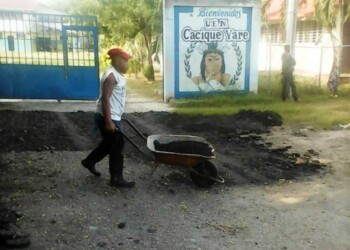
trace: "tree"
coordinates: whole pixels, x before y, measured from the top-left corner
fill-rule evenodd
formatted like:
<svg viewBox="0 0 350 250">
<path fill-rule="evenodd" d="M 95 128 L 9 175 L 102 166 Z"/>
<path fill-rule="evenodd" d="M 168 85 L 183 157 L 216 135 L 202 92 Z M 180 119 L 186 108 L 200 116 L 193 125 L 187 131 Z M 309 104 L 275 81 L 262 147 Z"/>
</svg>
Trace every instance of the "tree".
<svg viewBox="0 0 350 250">
<path fill-rule="evenodd" d="M 335 69 L 341 70 L 342 60 L 343 30 L 343 26 L 348 17 L 349 17 L 350 9 L 349 1 L 339 0 L 316 0 L 315 5 L 315 18 L 328 32 L 330 34 L 333 45 L 333 62 L 332 69 L 337 68 Z"/>
<path fill-rule="evenodd" d="M 140 33 L 143 38 L 144 44 L 147 51 L 147 66 L 149 71 L 148 80 L 154 81 L 154 70 L 152 58 L 153 50 L 152 42 L 157 39 L 161 32 L 161 19 L 162 7 L 161 0 L 121 0 L 117 1 L 109 0 L 100 0 L 101 6 L 101 13 L 99 17 L 99 22 L 105 28 L 101 30 L 105 35 L 106 39 L 111 43 L 118 44 L 124 43 L 133 39 Z"/>
<path fill-rule="evenodd" d="M 261 12 L 262 14 L 262 26 L 265 27 L 268 35 L 270 27 L 269 18 L 269 10 L 271 3 L 274 0 L 262 0 Z M 284 41 L 285 39 L 286 27 L 286 14 L 287 4 L 287 0 L 282 0 L 281 5 L 281 11 L 280 16 L 281 20 L 279 23 L 279 30 L 282 35 L 281 36 L 281 41 Z"/>
<path fill-rule="evenodd" d="M 82 0 L 78 1 L 72 0 L 66 0 L 66 4 L 61 6 L 61 8 L 69 13 L 74 14 L 94 15 L 98 17 L 99 27 L 99 34 L 103 36 L 102 47 L 106 48 L 112 45 L 126 46 L 126 44 L 137 53 L 137 64 L 136 69 L 140 63 L 140 55 L 144 54 L 140 49 L 139 35 L 143 40 L 142 44 L 146 50 L 146 68 L 149 73 L 147 79 L 154 82 L 154 70 L 152 58 L 154 51 L 153 43 L 157 40 L 161 33 L 162 4 L 162 0 Z"/>
</svg>

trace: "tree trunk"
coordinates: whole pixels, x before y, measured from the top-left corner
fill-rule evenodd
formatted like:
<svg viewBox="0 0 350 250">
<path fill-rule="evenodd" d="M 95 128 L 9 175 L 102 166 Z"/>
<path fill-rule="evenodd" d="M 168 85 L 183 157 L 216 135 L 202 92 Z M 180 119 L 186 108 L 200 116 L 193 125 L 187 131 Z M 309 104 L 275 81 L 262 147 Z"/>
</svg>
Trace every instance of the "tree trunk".
<svg viewBox="0 0 350 250">
<path fill-rule="evenodd" d="M 336 18 L 336 23 L 335 28 L 329 31 L 333 45 L 333 59 L 332 70 L 336 69 L 339 72 L 343 71 L 342 70 L 342 50 L 343 42 L 342 44 L 343 37 L 343 33 L 344 13 L 343 5 L 342 1 L 339 1 L 339 6 L 336 7 L 337 9 L 338 14 Z"/>
<path fill-rule="evenodd" d="M 145 39 L 145 43 L 147 50 L 147 60 L 150 72 L 148 79 L 148 80 L 153 82 L 155 80 L 154 69 L 152 58 L 152 46 L 151 42 L 152 38 L 151 34 L 143 34 Z"/>
<path fill-rule="evenodd" d="M 153 67 L 152 54 L 152 48 L 149 48 L 148 51 L 148 62 L 150 69 L 150 79 L 147 79 L 153 82 L 154 80 L 155 82 L 154 66 Z"/>
</svg>

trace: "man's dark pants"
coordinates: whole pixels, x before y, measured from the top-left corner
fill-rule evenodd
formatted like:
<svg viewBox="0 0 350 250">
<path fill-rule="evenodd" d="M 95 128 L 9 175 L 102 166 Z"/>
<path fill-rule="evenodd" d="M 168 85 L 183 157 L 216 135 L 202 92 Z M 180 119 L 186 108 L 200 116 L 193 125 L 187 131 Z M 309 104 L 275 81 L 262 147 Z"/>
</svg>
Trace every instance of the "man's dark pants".
<svg viewBox="0 0 350 250">
<path fill-rule="evenodd" d="M 298 99 L 297 93 L 296 90 L 296 85 L 295 85 L 293 73 L 285 73 L 283 74 L 282 75 L 282 99 L 284 102 L 287 98 L 289 94 L 289 88 L 291 88 L 292 94 L 294 101 L 297 101 Z"/>
<path fill-rule="evenodd" d="M 102 136 L 102 140 L 100 144 L 90 153 L 86 159 L 89 163 L 95 164 L 102 160 L 105 156 L 109 155 L 109 171 L 112 179 L 114 179 L 122 177 L 123 167 L 123 157 L 122 153 L 124 146 L 124 140 L 123 136 L 121 132 L 117 130 L 113 132 L 107 132 L 105 128 L 106 127 L 103 115 L 95 114 L 95 122 Z M 121 125 L 120 121 L 116 121 L 112 120 L 113 122 L 120 131 Z"/>
</svg>

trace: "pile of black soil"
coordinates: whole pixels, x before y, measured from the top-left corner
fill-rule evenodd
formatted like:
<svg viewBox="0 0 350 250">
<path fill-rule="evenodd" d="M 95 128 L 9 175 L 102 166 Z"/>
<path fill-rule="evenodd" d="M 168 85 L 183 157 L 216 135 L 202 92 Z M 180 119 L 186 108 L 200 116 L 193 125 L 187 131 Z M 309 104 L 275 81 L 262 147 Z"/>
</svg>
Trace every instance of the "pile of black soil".
<svg viewBox="0 0 350 250">
<path fill-rule="evenodd" d="M 272 127 L 282 125 L 282 117 L 274 112 L 268 111 L 261 112 L 250 110 L 243 110 L 236 114 L 229 116 L 190 116 L 160 112 L 135 113 L 128 115 L 128 119 L 135 123 L 140 129 L 145 128 L 145 135 L 162 133 L 201 136 L 207 140 L 214 148 L 216 152 L 216 157 L 215 162 L 220 174 L 226 181 L 225 185 L 229 186 L 249 184 L 265 184 L 272 183 L 283 180 L 295 180 L 302 179 L 311 175 L 327 173 L 328 168 L 319 162 L 309 160 L 313 156 L 306 152 L 302 155 L 292 152 L 289 146 L 276 148 L 271 144 L 266 142 L 262 139 L 261 134 L 270 132 Z M 300 158 L 305 159 L 302 163 L 297 163 Z M 129 134 L 134 131 L 126 129 Z M 159 129 L 160 120 L 162 128 Z"/>
<path fill-rule="evenodd" d="M 91 143 L 79 143 L 80 139 L 89 138 L 93 137 L 98 138 L 99 134 L 94 132 L 94 126 L 92 113 L 77 112 L 69 113 L 65 113 L 42 111 L 8 111 L 0 111 L 0 142 L 0 152 L 9 152 L 13 151 L 17 152 L 30 151 L 53 151 L 57 150 L 62 151 L 69 151 L 86 150 L 91 148 Z"/>
<path fill-rule="evenodd" d="M 6 208 L 6 204 L 0 203 L 0 249 L 17 248 L 21 248 L 28 247 L 31 243 L 31 242 L 27 234 L 23 233 L 21 229 L 17 226 L 16 221 L 22 217 L 23 215 L 14 210 Z"/>
<path fill-rule="evenodd" d="M 243 110 L 235 115 L 225 116 L 189 116 L 163 112 L 134 113 L 125 115 L 145 136 L 153 134 L 171 134 L 201 136 L 214 147 L 216 158 L 212 161 L 216 166 L 220 175 L 225 179 L 225 186 L 271 184 L 281 180 L 302 180 L 311 175 L 318 175 L 327 172 L 328 167 L 317 162 L 309 160 L 315 152 L 311 149 L 303 155 L 293 153 L 289 146 L 276 148 L 262 139 L 261 134 L 269 132 L 273 126 L 282 126 L 282 117 L 270 111 L 259 112 L 250 110 Z M 7 187 L 9 190 L 3 189 L 2 194 L 12 192 L 11 181 L 31 171 L 36 171 L 39 167 L 33 165 L 29 168 L 22 166 L 25 171 L 15 171 L 12 175 L 8 170 L 12 162 L 3 160 L 2 155 L 11 152 L 15 155 L 21 152 L 26 152 L 29 156 L 33 150 L 36 157 L 38 152 L 47 151 L 52 152 L 60 150 L 63 158 L 66 151 L 79 151 L 92 150 L 100 140 L 99 132 L 94 129 L 93 112 L 68 112 L 64 113 L 40 111 L 10 111 L 0 111 L 0 171 L 1 183 L 0 188 Z M 0 202 L 0 248 L 18 247 L 27 247 L 30 243 L 30 238 L 17 227 L 16 222 L 22 215 L 14 210 L 7 208 L 17 204 L 8 205 L 1 202 L 6 198 L 2 196 Z M 186 141 L 185 144 L 169 145 L 164 144 L 158 145 L 162 151 L 172 151 L 184 153 L 196 151 L 202 155 L 212 155 L 211 149 L 206 145 L 191 145 Z M 125 156 L 130 164 L 152 164 L 145 160 L 137 149 L 126 143 Z M 194 185 L 190 182 L 186 182 L 183 176 L 172 171 L 166 178 L 166 182 Z M 125 123 L 123 131 L 144 148 L 148 150 L 143 140 Z M 55 165 L 51 161 L 39 168 L 49 168 Z M 44 178 L 57 175 L 54 169 L 50 169 L 54 174 L 42 177 Z M 36 192 L 43 192 L 47 187 L 35 189 Z M 37 159 L 27 159 L 37 165 Z M 36 185 L 42 185 L 39 180 Z"/>
<path fill-rule="evenodd" d="M 157 140 L 155 140 L 154 143 L 155 150 L 158 151 L 175 153 L 184 154 L 190 154 L 195 155 L 206 156 L 208 157 L 212 156 L 212 148 L 207 144 L 202 142 L 192 141 L 185 141 L 187 140 L 179 141 L 174 141 L 166 143 L 161 143 Z"/>
<path fill-rule="evenodd" d="M 326 167 L 317 162 L 305 161 L 301 164 L 296 164 L 299 157 L 310 158 L 310 157 L 293 153 L 288 147 L 282 148 L 275 148 L 270 144 L 264 142 L 260 135 L 269 132 L 272 126 L 279 126 L 283 123 L 281 116 L 270 111 L 261 112 L 250 110 L 243 110 L 236 114 L 228 116 L 190 116 L 164 112 L 151 112 L 126 114 L 125 118 L 131 121 L 145 136 L 153 134 L 169 134 L 190 135 L 203 137 L 214 147 L 216 156 L 214 162 L 220 173 L 225 179 L 228 186 L 250 183 L 272 183 L 278 180 L 284 180 L 299 179 L 303 177 L 319 173 Z M 94 130 L 93 112 L 73 112 L 61 113 L 38 111 L 29 112 L 0 111 L 0 152 L 41 151 L 45 150 L 52 151 L 73 151 L 91 150 L 100 140 L 99 132 Z M 127 142 L 126 157 L 131 157 L 136 161 L 142 161 L 142 155 Z M 145 144 L 131 128 L 125 122 L 123 131 L 140 145 Z M 207 154 L 206 149 L 200 148 L 200 153 Z M 182 145 L 175 150 L 179 152 L 180 148 L 187 148 Z"/>
</svg>

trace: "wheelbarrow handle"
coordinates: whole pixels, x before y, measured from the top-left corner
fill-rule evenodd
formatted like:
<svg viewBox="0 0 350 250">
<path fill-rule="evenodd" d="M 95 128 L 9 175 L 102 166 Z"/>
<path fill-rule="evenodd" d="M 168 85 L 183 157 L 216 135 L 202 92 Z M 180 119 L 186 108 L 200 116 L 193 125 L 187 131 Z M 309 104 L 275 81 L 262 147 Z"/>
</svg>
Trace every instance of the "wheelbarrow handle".
<svg viewBox="0 0 350 250">
<path fill-rule="evenodd" d="M 129 142 L 136 148 L 147 158 L 151 160 L 153 160 L 153 158 L 152 158 L 148 155 L 133 141 L 132 140 L 131 138 L 127 136 L 124 132 L 120 131 L 119 131 L 128 142 Z"/>
<path fill-rule="evenodd" d="M 133 128 L 137 133 L 142 138 L 146 141 L 147 141 L 147 138 L 138 130 L 134 124 L 127 119 L 123 118 L 121 119 L 130 125 L 129 126 Z"/>
<path fill-rule="evenodd" d="M 127 141 L 129 142 L 137 149 L 147 158 L 151 160 L 155 160 L 154 159 L 144 152 L 131 138 L 124 133 L 125 132 L 120 131 L 120 132 Z M 141 138 L 147 142 L 147 138 L 139 131 L 133 123 L 128 120 L 124 118 L 122 118 L 122 121 L 124 121 L 129 124 L 128 125 L 134 129 Z"/>
</svg>

